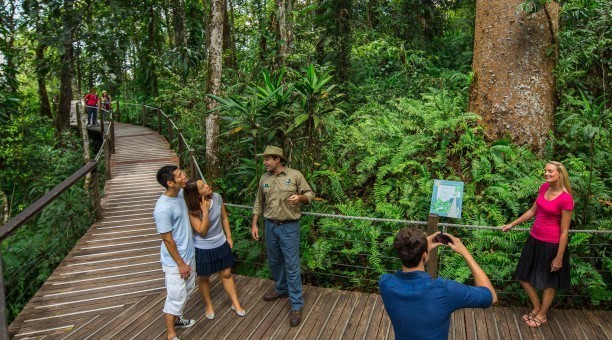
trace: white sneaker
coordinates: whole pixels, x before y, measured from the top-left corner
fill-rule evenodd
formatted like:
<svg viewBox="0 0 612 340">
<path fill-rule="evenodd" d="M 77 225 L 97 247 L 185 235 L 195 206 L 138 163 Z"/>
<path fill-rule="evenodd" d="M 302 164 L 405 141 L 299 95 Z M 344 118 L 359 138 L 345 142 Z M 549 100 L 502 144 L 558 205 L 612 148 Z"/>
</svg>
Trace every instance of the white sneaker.
<svg viewBox="0 0 612 340">
<path fill-rule="evenodd" d="M 188 328 L 194 325 L 195 324 L 195 320 L 193 319 L 186 319 L 181 316 L 179 319 L 175 321 L 175 327 L 178 328 Z"/>
</svg>

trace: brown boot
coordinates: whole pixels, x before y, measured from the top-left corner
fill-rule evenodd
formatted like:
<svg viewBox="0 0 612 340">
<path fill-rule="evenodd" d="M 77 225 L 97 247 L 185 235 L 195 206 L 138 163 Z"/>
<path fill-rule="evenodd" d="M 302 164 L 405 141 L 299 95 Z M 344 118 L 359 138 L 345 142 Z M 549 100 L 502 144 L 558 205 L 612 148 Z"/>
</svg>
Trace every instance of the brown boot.
<svg viewBox="0 0 612 340">
<path fill-rule="evenodd" d="M 288 296 L 288 294 L 284 293 L 278 293 L 274 290 L 270 291 L 272 292 L 267 293 L 263 296 L 263 300 L 266 301 L 273 301 L 282 298 L 287 298 Z"/>
<path fill-rule="evenodd" d="M 291 327 L 295 327 L 299 325 L 301 323 L 302 317 L 302 311 L 301 309 L 299 310 L 292 310 L 290 314 L 290 325 Z"/>
</svg>

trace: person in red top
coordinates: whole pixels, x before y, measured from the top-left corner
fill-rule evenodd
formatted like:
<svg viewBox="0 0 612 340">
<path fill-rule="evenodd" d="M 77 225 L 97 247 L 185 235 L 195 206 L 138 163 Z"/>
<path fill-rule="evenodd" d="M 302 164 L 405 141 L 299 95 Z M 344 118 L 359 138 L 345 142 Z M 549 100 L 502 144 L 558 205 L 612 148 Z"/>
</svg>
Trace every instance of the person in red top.
<svg viewBox="0 0 612 340">
<path fill-rule="evenodd" d="M 96 88 L 90 88 L 89 93 L 84 96 L 83 100 L 83 104 L 86 109 L 88 120 L 87 126 L 93 125 L 97 125 L 97 112 L 100 105 L 100 100 L 96 93 L 97 92 Z"/>
<path fill-rule="evenodd" d="M 557 289 L 566 289 L 570 286 L 568 235 L 574 204 L 569 178 L 566 168 L 559 162 L 551 161 L 546 164 L 544 176 L 546 182 L 540 187 L 538 197 L 530 209 L 517 219 L 512 222 L 501 227 L 504 232 L 509 230 L 535 216 L 535 220 L 532 226 L 530 234 L 523 248 L 514 276 L 518 279 L 531 301 L 533 308 L 531 312 L 523 315 L 523 319 L 529 327 L 539 327 L 547 323 L 547 312 L 551 305 Z M 536 289 L 543 289 L 542 300 L 540 300 Z"/>
</svg>

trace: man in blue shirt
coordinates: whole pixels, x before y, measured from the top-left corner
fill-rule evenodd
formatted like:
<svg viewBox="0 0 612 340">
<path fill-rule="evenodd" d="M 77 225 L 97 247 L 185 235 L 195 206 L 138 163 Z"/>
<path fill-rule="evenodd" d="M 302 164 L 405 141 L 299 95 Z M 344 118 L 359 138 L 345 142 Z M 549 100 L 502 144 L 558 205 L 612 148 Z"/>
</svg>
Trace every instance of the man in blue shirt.
<svg viewBox="0 0 612 340">
<path fill-rule="evenodd" d="M 186 174 L 176 166 L 170 165 L 159 169 L 157 175 L 157 181 L 167 189 L 160 197 L 157 202 L 153 213 L 157 230 L 162 239 L 161 250 L 161 262 L 164 273 L 167 294 L 163 310 L 167 329 L 167 340 L 180 340 L 177 336 L 175 328 L 182 328 L 191 327 L 196 321 L 192 319 L 186 319 L 181 316 L 189 294 L 193 290 L 195 282 L 195 274 L 193 269 L 195 265 L 194 257 L 195 251 L 187 207 L 183 195 L 183 189 L 186 183 Z"/>
<path fill-rule="evenodd" d="M 463 256 L 474 278 L 475 286 L 470 286 L 451 280 L 441 278 L 433 279 L 425 270 L 429 252 L 442 244 L 435 240 L 440 231 L 428 237 L 419 228 L 404 228 L 397 233 L 394 243 L 394 247 L 397 251 L 402 264 L 402 270 L 398 270 L 395 274 L 384 274 L 379 281 L 380 292 L 385 308 L 393 326 L 396 340 L 407 339 L 413 340 L 428 339 L 448 339 L 450 316 L 454 311 L 463 308 L 486 308 L 497 302 L 497 297 L 494 289 L 489 279 L 460 240 L 452 235 L 445 234 L 450 240 L 447 245 L 454 251 Z"/>
</svg>

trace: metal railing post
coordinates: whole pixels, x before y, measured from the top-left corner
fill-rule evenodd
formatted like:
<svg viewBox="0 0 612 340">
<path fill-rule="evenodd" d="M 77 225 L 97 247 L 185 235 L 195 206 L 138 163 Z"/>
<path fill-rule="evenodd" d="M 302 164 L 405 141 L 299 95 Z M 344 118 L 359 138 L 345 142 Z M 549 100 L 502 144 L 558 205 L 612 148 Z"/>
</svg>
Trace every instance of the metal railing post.
<svg viewBox="0 0 612 340">
<path fill-rule="evenodd" d="M 97 166 L 93 168 L 91 173 L 92 179 L 92 192 L 94 201 L 93 203 L 95 211 L 96 220 L 100 220 L 102 217 L 102 211 L 100 201 L 100 195 L 98 185 L 99 181 L 98 177 L 99 175 L 98 171 Z"/>
<path fill-rule="evenodd" d="M 178 128 L 178 132 L 177 136 L 178 142 L 178 153 L 179 163 L 179 167 L 183 167 L 182 157 L 181 157 L 183 153 L 182 136 L 182 129 L 180 128 Z"/>
<path fill-rule="evenodd" d="M 142 126 L 146 126 L 146 109 L 145 104 L 142 104 L 142 119 L 143 121 Z"/>
<path fill-rule="evenodd" d="M 118 100 L 116 103 L 117 111 L 117 121 L 120 122 L 121 120 L 120 104 Z"/>
<path fill-rule="evenodd" d="M 105 135 L 104 138 L 104 144 L 105 164 L 106 168 L 105 171 L 105 178 L 109 180 L 112 176 L 111 171 L 111 163 L 110 144 L 110 140 L 109 136 Z"/>
<path fill-rule="evenodd" d="M 158 130 L 161 135 L 162 133 L 162 118 L 161 111 L 158 107 L 157 109 L 158 119 Z"/>
<path fill-rule="evenodd" d="M 9 339 L 7 319 L 6 298 L 4 288 L 3 272 L 2 263 L 2 257 L 0 252 L 0 339 Z"/>
<path fill-rule="evenodd" d="M 429 255 L 429 259 L 427 263 L 427 271 L 432 278 L 436 278 L 438 271 L 438 253 L 437 248 L 430 251 Z M 430 235 L 438 231 L 439 216 L 435 214 L 429 214 L 428 219 L 428 230 L 427 235 Z"/>
</svg>

